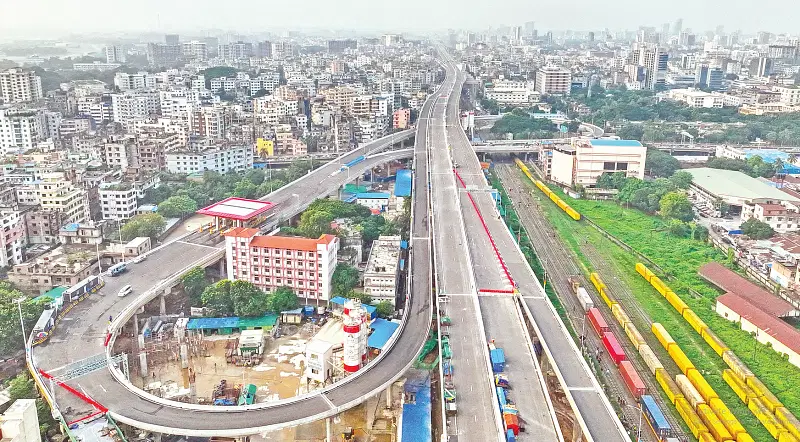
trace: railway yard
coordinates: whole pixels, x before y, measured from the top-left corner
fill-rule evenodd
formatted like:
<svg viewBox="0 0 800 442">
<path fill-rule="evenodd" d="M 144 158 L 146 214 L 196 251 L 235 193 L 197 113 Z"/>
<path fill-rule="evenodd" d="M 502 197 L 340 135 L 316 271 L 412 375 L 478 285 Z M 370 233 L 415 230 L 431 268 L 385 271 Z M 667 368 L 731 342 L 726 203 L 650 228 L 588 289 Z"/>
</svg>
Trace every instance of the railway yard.
<svg viewBox="0 0 800 442">
<path fill-rule="evenodd" d="M 582 238 L 580 234 L 564 234 L 565 227 L 553 223 L 554 212 L 562 223 L 585 222 L 579 214 L 533 175 L 518 159 L 517 164 L 507 161 L 494 162 L 490 173 L 495 179 L 491 182 L 502 194 L 499 204 L 513 235 L 520 241 L 520 248 L 532 248 L 531 265 L 543 269 L 538 276 L 542 279 L 552 300 L 567 324 L 626 427 L 634 440 L 664 440 L 737 441 L 764 440 L 797 441 L 797 420 L 772 393 L 674 291 L 648 268 L 634 259 L 636 270 L 643 280 L 633 280 L 627 261 L 608 259 L 608 250 L 598 249 L 598 242 Z M 652 311 L 643 307 L 641 294 L 643 281 L 648 283 L 643 290 L 664 296 L 667 306 L 661 306 L 658 320 L 663 320 L 663 310 L 673 309 L 679 316 L 668 321 L 669 331 L 651 317 Z M 670 331 L 682 336 L 683 347 L 670 336 Z M 605 326 L 598 330 L 597 316 Z M 654 408 L 656 414 L 663 413 L 660 419 L 652 417 Z"/>
</svg>

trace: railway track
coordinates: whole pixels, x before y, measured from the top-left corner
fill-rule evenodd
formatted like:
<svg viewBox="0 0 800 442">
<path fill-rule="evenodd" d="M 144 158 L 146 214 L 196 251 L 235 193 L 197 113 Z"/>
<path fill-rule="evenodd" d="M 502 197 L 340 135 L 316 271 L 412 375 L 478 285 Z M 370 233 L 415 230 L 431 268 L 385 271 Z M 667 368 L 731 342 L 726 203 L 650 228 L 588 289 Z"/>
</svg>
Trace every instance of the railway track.
<svg viewBox="0 0 800 442">
<path fill-rule="evenodd" d="M 549 204 L 542 195 L 535 193 L 517 172 L 515 167 L 503 164 L 496 164 L 495 171 L 503 183 L 517 213 L 547 274 L 547 282 L 553 285 L 567 313 L 568 319 L 577 334 L 585 336 L 587 351 L 583 354 L 591 361 L 593 354 L 602 356 L 598 375 L 605 380 L 611 402 L 619 404 L 618 398 L 625 398 L 628 406 L 620 406 L 626 425 L 638 425 L 638 412 L 629 407 L 635 404 L 616 367 L 604 354 L 602 343 L 596 335 L 587 330 L 582 307 L 573 293 L 568 278 L 576 276 L 591 295 L 594 302 L 602 311 L 633 365 L 640 375 L 672 427 L 682 431 L 679 423 L 671 413 L 671 405 L 663 401 L 658 385 L 648 369 L 638 356 L 638 352 L 630 342 L 625 333 L 577 265 L 578 259 L 564 244 L 543 214 L 540 204 Z M 595 270 L 599 273 L 614 295 L 622 304 L 627 312 L 634 313 L 634 323 L 640 329 L 647 327 L 642 334 L 651 346 L 657 344 L 648 331 L 651 323 L 648 316 L 638 305 L 629 289 L 617 279 L 609 276 L 619 273 L 619 269 L 602 258 L 593 247 L 588 245 L 581 247 Z M 652 433 L 643 429 L 642 433 L 644 440 L 656 440 Z"/>
</svg>

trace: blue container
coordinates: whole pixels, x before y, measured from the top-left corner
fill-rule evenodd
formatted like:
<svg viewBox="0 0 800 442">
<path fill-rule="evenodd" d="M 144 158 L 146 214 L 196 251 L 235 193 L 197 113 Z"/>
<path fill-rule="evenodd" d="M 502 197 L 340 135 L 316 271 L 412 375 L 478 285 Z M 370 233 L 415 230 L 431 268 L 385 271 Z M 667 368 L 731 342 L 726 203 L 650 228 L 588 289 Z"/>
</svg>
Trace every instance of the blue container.
<svg viewBox="0 0 800 442">
<path fill-rule="evenodd" d="M 492 365 L 492 369 L 494 373 L 499 373 L 504 371 L 505 359 L 503 349 L 497 348 L 490 351 L 490 360 Z"/>
<path fill-rule="evenodd" d="M 516 438 L 513 431 L 514 430 L 508 429 L 506 434 L 506 438 L 508 442 L 516 442 Z"/>
</svg>

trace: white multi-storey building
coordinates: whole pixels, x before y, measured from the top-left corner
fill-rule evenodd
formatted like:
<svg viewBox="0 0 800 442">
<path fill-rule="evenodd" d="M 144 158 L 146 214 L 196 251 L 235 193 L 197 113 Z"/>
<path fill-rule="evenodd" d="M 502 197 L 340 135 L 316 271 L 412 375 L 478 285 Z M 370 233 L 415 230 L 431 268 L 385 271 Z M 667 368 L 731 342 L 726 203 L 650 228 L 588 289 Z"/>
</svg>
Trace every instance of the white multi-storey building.
<svg viewBox="0 0 800 442">
<path fill-rule="evenodd" d="M 647 149 L 640 142 L 633 140 L 575 139 L 571 146 L 559 146 L 553 149 L 550 170 L 550 179 L 565 186 L 572 187 L 578 185 L 585 187 L 590 187 L 595 185 L 599 177 L 604 173 L 623 172 L 627 177 L 644 178 L 645 161 Z"/>
<path fill-rule="evenodd" d="M 46 121 L 42 113 L 37 111 L 12 109 L 10 108 L 4 109 L 0 108 L 0 151 L 3 155 L 23 153 L 33 148 L 40 142 L 46 138 Z"/>
<path fill-rule="evenodd" d="M 485 95 L 487 99 L 494 100 L 502 104 L 524 104 L 538 101 L 539 94 L 534 89 L 533 84 L 523 81 L 498 81 L 493 84 L 493 87 L 486 89 Z"/>
<path fill-rule="evenodd" d="M 546 66 L 536 71 L 535 90 L 543 95 L 550 94 L 569 94 L 571 86 L 571 72 L 567 69 L 554 66 Z"/>
<path fill-rule="evenodd" d="M 188 89 L 176 89 L 178 90 L 160 91 L 160 102 L 161 114 L 163 117 L 168 118 L 180 125 L 188 126 L 190 122 L 192 113 L 195 108 L 200 105 L 200 95 L 199 91 Z"/>
<path fill-rule="evenodd" d="M 390 302 L 394 305 L 397 292 L 397 286 L 400 267 L 399 268 L 401 236 L 380 236 L 372 245 L 364 274 L 364 293 L 370 296 L 375 302 L 386 301 Z"/>
<path fill-rule="evenodd" d="M 31 187 L 33 188 L 33 196 L 38 204 L 41 205 L 42 210 L 53 210 L 63 212 L 68 222 L 80 222 L 84 221 L 86 212 L 85 201 L 85 190 L 75 187 L 72 182 L 66 179 L 62 172 L 50 172 L 42 174 L 41 179 L 33 182 Z"/>
<path fill-rule="evenodd" d="M 0 231 L 0 266 L 6 267 L 23 263 L 23 248 L 25 240 L 25 230 L 23 220 L 19 211 L 11 207 L 0 207 L 0 224 L 2 228 Z"/>
<path fill-rule="evenodd" d="M 110 45 L 105 47 L 105 54 L 107 63 L 126 63 L 126 55 L 125 51 L 123 47 L 119 45 Z"/>
<path fill-rule="evenodd" d="M 223 174 L 230 170 L 241 171 L 253 168 L 253 150 L 251 146 L 232 146 L 230 147 L 214 147 L 203 150 L 177 150 L 166 153 L 166 168 L 169 172 L 185 174 L 201 173 L 205 171 L 215 171 Z"/>
<path fill-rule="evenodd" d="M 780 93 L 780 102 L 786 105 L 790 105 L 791 106 L 800 104 L 800 87 L 794 86 L 789 87 L 785 86 L 781 86 L 779 87 L 773 87 L 773 91 Z"/>
<path fill-rule="evenodd" d="M 114 121 L 122 124 L 127 127 L 132 125 L 134 119 L 143 119 L 153 115 L 158 114 L 160 107 L 159 93 L 154 91 L 139 90 L 141 91 L 127 91 L 123 93 L 112 95 L 112 104 Z"/>
<path fill-rule="evenodd" d="M 134 216 L 138 207 L 137 190 L 129 183 L 115 182 L 117 183 L 105 183 L 100 185 L 99 191 L 102 216 L 103 220 L 125 220 Z"/>
<path fill-rule="evenodd" d="M 0 100 L 5 103 L 15 103 L 35 101 L 43 97 L 41 79 L 32 71 L 26 71 L 21 68 L 13 68 L 4 72 L 0 72 Z"/>
<path fill-rule="evenodd" d="M 149 89 L 155 89 L 157 85 L 157 77 L 154 75 L 147 72 L 140 72 L 133 74 L 122 72 L 116 72 L 114 79 L 114 85 L 122 91 L 130 90 Z"/>
<path fill-rule="evenodd" d="M 336 266 L 339 244 L 339 238 L 333 235 L 323 235 L 317 239 L 260 235 L 259 229 L 243 228 L 235 228 L 226 233 L 226 253 L 227 273 L 230 279 L 249 281 L 268 293 L 282 286 L 290 287 L 299 297 L 305 298 L 307 302 L 326 302 L 330 299 L 332 275 Z"/>
</svg>

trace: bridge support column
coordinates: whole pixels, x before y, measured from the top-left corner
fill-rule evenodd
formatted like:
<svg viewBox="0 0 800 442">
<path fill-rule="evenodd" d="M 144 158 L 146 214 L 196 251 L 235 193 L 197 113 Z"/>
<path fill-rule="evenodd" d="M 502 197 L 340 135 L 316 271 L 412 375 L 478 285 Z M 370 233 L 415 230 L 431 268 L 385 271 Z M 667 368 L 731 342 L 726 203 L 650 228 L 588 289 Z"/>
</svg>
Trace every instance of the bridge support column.
<svg viewBox="0 0 800 442">
<path fill-rule="evenodd" d="M 163 292 L 159 298 L 160 304 L 160 315 L 162 316 L 166 315 L 166 305 L 165 303 L 166 295 L 170 293 L 171 289 L 166 289 L 164 293 Z"/>
<path fill-rule="evenodd" d="M 139 321 L 138 314 L 134 314 L 133 319 L 134 336 L 138 336 L 139 334 Z"/>
<path fill-rule="evenodd" d="M 386 407 L 387 409 L 391 409 L 393 404 L 392 391 L 392 386 L 391 384 L 387 386 L 386 393 Z"/>
<path fill-rule="evenodd" d="M 546 372 L 550 371 L 550 362 L 545 352 L 542 352 L 542 354 L 540 358 L 540 368 L 542 373 L 546 376 Z"/>
<path fill-rule="evenodd" d="M 331 423 L 331 418 L 327 418 L 326 421 L 326 442 L 335 442 L 333 438 Z"/>
<path fill-rule="evenodd" d="M 141 375 L 143 379 L 148 379 L 149 374 L 148 372 L 147 357 L 147 353 L 142 351 L 139 355 L 140 375 Z"/>
<path fill-rule="evenodd" d="M 219 261 L 219 272 L 220 276 L 224 279 L 226 275 L 226 263 L 225 259 L 223 259 Z"/>
</svg>

